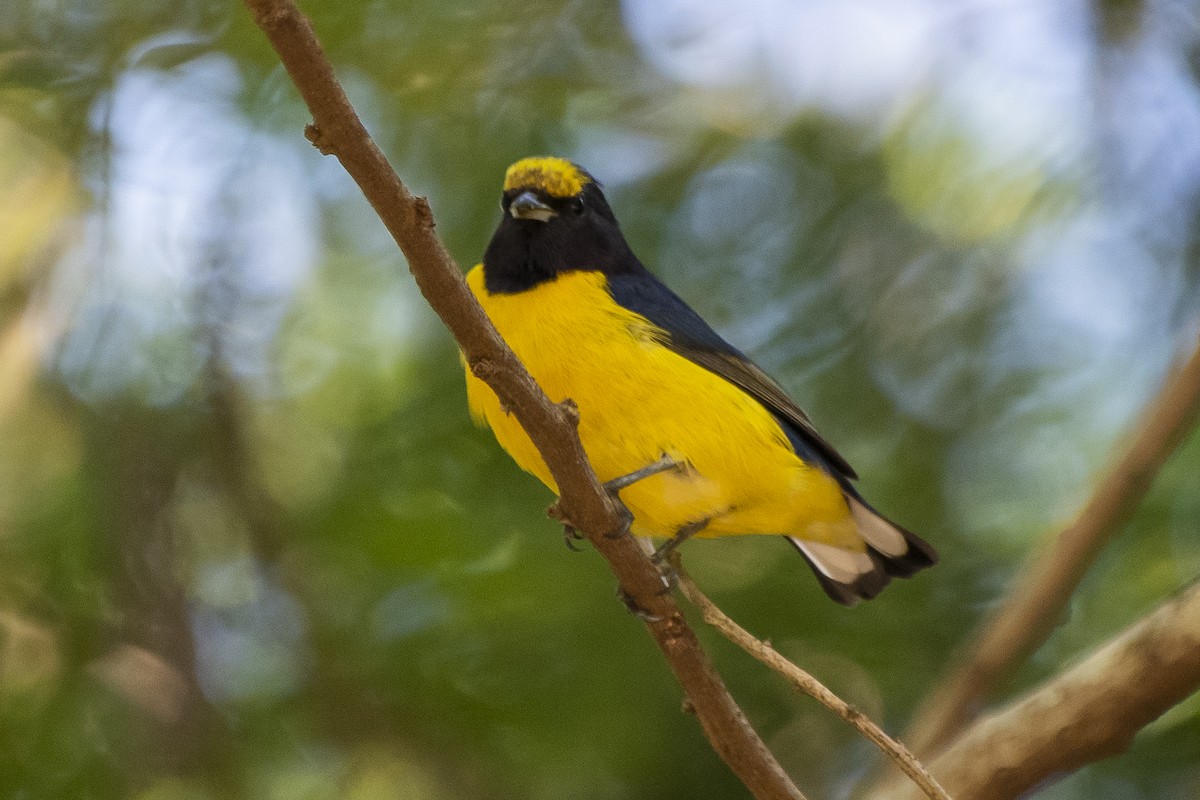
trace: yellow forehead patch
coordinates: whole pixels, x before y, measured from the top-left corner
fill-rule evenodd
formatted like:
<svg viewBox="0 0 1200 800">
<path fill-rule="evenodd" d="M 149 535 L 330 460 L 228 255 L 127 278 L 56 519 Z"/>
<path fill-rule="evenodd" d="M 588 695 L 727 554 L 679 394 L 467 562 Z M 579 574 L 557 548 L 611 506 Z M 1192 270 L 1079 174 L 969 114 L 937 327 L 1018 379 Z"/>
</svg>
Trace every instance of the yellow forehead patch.
<svg viewBox="0 0 1200 800">
<path fill-rule="evenodd" d="M 523 159 L 515 163 L 507 170 L 503 187 L 505 191 L 528 188 L 539 190 L 552 197 L 563 198 L 572 197 L 579 194 L 587 183 L 591 182 L 591 178 L 573 163 L 565 159 L 554 157 L 532 157 Z"/>
</svg>

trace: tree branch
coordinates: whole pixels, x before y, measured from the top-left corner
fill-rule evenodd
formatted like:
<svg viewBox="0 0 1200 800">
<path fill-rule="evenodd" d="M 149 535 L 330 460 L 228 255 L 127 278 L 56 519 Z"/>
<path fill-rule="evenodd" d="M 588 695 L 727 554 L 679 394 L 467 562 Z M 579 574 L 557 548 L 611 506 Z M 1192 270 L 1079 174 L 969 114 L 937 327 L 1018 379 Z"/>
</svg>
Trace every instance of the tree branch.
<svg viewBox="0 0 1200 800">
<path fill-rule="evenodd" d="M 1162 466 L 1195 424 L 1200 411 L 1200 346 L 1182 368 L 1168 381 L 1145 415 L 1128 449 L 1096 488 L 1088 504 L 1050 547 L 1040 550 L 1024 566 L 1002 607 L 969 639 L 961 657 L 921 705 L 905 737 L 916 752 L 926 757 L 940 749 L 976 715 L 1000 681 L 1050 636 L 1074 590 L 1101 551 L 1127 523 Z"/>
<path fill-rule="evenodd" d="M 945 791 L 904 745 L 889 736 L 862 712 L 848 704 L 810 674 L 783 656 L 768 643 L 755 637 L 730 618 L 704 594 L 676 561 L 679 588 L 690 603 L 701 612 L 702 619 L 747 653 L 781 675 L 800 691 L 816 700 L 847 722 L 866 738 L 880 748 L 921 790 L 931 800 L 952 800 Z"/>
<path fill-rule="evenodd" d="M 322 152 L 335 154 L 374 208 L 404 254 L 422 294 L 451 331 L 475 374 L 485 380 L 515 415 L 536 446 L 560 487 L 560 507 L 572 526 L 581 531 L 608 562 L 624 591 L 646 613 L 647 627 L 672 668 L 713 747 L 757 798 L 775 800 L 802 798 L 734 702 L 669 592 L 664 592 L 661 576 L 630 536 L 607 536 L 624 528 L 620 513 L 604 492 L 585 457 L 577 435 L 574 410 L 566 404 L 554 404 L 544 395 L 491 325 L 464 283 L 461 273 L 435 232 L 432 214 L 425 199 L 414 197 L 397 176 L 363 127 L 334 76 L 309 23 L 290 0 L 244 0 L 275 49 L 312 114 L 314 122 L 305 133 Z"/>
<path fill-rule="evenodd" d="M 1200 687 L 1200 586 L 1193 585 L 1074 667 L 1005 708 L 974 724 L 931 764 L 932 771 L 954 796 L 976 800 L 1011 800 L 1050 778 L 1060 777 L 1089 763 L 1124 752 L 1137 732 Z M 892 785 L 872 795 L 872 800 L 918 800 L 919 794 L 906 785 Z"/>
</svg>

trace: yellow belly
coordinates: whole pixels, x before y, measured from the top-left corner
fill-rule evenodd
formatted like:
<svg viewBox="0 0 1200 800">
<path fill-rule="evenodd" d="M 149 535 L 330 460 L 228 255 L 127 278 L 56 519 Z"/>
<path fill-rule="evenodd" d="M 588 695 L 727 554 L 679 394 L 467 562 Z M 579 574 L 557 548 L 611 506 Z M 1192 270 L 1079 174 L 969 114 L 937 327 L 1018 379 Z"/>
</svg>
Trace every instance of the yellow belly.
<svg viewBox="0 0 1200 800">
<path fill-rule="evenodd" d="M 621 491 L 620 496 L 634 516 L 635 534 L 666 537 L 691 522 L 710 520 L 700 535 L 786 534 L 860 550 L 861 546 L 838 483 L 796 456 L 774 416 L 741 389 L 659 344 L 648 320 L 614 303 L 602 273 L 572 272 L 522 293 L 490 295 L 484 287 L 481 266 L 467 274 L 468 283 L 503 337 L 552 401 L 574 400 L 580 412 L 579 436 L 601 482 L 633 472 L 666 454 L 690 467 L 646 478 Z M 515 418 L 505 412 L 489 387 L 467 371 L 467 392 L 472 415 L 492 429 L 498 441 L 520 466 L 556 490 L 551 474 Z"/>
</svg>

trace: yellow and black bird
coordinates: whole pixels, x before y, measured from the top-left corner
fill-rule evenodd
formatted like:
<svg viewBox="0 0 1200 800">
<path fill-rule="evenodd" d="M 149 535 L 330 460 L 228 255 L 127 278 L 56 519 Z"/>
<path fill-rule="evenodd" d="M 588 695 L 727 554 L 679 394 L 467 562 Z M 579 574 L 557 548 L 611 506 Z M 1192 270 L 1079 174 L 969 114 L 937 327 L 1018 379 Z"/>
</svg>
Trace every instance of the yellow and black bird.
<svg viewBox="0 0 1200 800">
<path fill-rule="evenodd" d="M 597 181 L 581 167 L 561 158 L 537 157 L 517 161 L 506 172 L 501 202 L 503 217 L 479 264 L 467 276 L 468 284 L 505 340 L 552 400 L 573 399 L 579 410 L 579 437 L 599 479 L 620 486 L 619 496 L 633 515 L 632 533 L 678 542 L 689 536 L 782 535 L 804 556 L 830 598 L 847 605 L 876 595 L 893 577 L 907 577 L 938 560 L 931 545 L 877 513 L 854 488 L 855 471 L 815 429 L 807 416 L 774 380 L 711 329 L 699 315 L 644 267 L 628 246 Z M 489 426 L 516 463 L 556 491 L 554 480 L 528 437 L 490 388 L 467 370 L 467 393 L 472 415 Z"/>
</svg>

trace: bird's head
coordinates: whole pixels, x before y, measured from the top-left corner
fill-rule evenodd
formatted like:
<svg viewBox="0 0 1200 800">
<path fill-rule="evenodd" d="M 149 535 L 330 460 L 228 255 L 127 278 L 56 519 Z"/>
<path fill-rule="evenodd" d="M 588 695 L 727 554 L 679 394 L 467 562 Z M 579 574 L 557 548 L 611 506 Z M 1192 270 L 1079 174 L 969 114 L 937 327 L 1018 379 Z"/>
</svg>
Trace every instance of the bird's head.
<svg viewBox="0 0 1200 800">
<path fill-rule="evenodd" d="M 484 273 L 488 291 L 506 293 L 525 290 L 565 272 L 591 270 L 610 272 L 630 268 L 630 262 L 636 263 L 597 181 L 584 169 L 570 161 L 555 157 L 530 157 L 516 162 L 506 172 L 501 199 L 502 219 L 484 255 Z"/>
<path fill-rule="evenodd" d="M 612 221 L 612 214 L 595 179 L 585 169 L 565 159 L 554 157 L 531 157 L 515 162 L 506 172 L 500 206 L 507 216 L 515 220 L 547 223 L 559 217 L 582 217 L 589 211 L 599 212 Z"/>
</svg>

